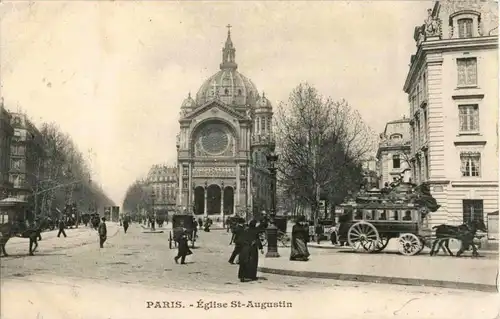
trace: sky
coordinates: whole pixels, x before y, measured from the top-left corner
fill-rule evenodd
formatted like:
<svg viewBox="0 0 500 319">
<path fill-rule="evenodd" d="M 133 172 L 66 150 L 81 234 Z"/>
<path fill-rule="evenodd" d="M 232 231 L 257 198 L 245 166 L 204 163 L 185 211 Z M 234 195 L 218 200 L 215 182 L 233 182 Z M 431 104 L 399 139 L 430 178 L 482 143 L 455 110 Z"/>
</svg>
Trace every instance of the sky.
<svg viewBox="0 0 500 319">
<path fill-rule="evenodd" d="M 191 91 L 194 96 L 205 80 L 218 71 L 227 31 L 226 25 L 230 24 L 239 72 L 250 78 L 274 105 L 287 101 L 290 92 L 300 83 L 306 82 L 317 88 L 320 93 L 336 100 L 346 99 L 376 132 L 382 132 L 387 121 L 400 118 L 408 113 L 407 97 L 402 89 L 409 67 L 410 56 L 417 51 L 413 38 L 414 26 L 422 25 L 434 1 L 399 1 L 246 1 L 199 2 L 149 1 L 86 1 L 42 1 L 36 2 L 4 1 L 0 2 L 0 93 L 9 111 L 25 111 L 35 123 L 55 122 L 70 135 L 91 164 L 93 177 L 116 204 L 121 205 L 127 188 L 135 179 L 145 176 L 152 164 L 176 164 L 176 135 L 179 130 L 178 117 L 181 103 Z"/>
</svg>

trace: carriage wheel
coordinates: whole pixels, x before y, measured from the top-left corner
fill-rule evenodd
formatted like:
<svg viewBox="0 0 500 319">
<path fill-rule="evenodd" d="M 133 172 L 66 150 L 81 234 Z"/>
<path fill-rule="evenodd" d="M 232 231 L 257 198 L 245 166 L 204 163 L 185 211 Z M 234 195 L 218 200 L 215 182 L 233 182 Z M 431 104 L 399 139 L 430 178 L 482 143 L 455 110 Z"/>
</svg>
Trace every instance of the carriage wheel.
<svg viewBox="0 0 500 319">
<path fill-rule="evenodd" d="M 371 224 L 367 222 L 361 221 L 351 226 L 348 232 L 348 236 L 347 237 L 349 245 L 354 249 L 360 251 L 365 250 L 370 252 L 375 250 L 380 239 L 377 229 Z"/>
<path fill-rule="evenodd" d="M 169 232 L 169 249 L 172 249 L 172 232 Z"/>
<path fill-rule="evenodd" d="M 375 248 L 372 250 L 369 249 L 369 245 L 373 245 L 374 244 L 373 242 L 365 243 L 362 244 L 364 249 L 373 253 L 381 252 L 383 250 L 387 247 L 388 243 L 390 238 L 386 237 L 380 237 L 380 240 L 375 244 Z"/>
<path fill-rule="evenodd" d="M 264 235 L 260 235 L 260 239 L 262 244 L 262 246 L 267 246 L 267 237 Z"/>
<path fill-rule="evenodd" d="M 290 238 L 286 234 L 282 236 L 280 240 L 283 246 L 284 247 L 288 247 L 288 246 L 290 242 Z"/>
<path fill-rule="evenodd" d="M 406 256 L 412 256 L 418 253 L 423 249 L 422 247 L 422 243 L 421 239 L 414 234 L 410 233 L 404 233 L 399 236 L 399 240 L 400 244 L 399 251 L 402 254 Z"/>
</svg>

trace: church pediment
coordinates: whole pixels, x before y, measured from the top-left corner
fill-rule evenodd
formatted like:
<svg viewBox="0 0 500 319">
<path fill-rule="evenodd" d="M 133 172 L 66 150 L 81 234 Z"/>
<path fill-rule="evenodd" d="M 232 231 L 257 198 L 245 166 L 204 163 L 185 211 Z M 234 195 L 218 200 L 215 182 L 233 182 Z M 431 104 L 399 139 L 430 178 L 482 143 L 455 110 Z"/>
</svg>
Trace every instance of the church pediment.
<svg viewBox="0 0 500 319">
<path fill-rule="evenodd" d="M 234 110 L 222 102 L 215 100 L 208 102 L 189 113 L 181 120 L 192 120 L 198 117 L 202 114 L 207 113 L 212 113 L 216 116 L 221 116 L 221 113 L 225 113 L 231 117 L 238 120 L 244 120 L 248 119 L 245 116 Z"/>
</svg>

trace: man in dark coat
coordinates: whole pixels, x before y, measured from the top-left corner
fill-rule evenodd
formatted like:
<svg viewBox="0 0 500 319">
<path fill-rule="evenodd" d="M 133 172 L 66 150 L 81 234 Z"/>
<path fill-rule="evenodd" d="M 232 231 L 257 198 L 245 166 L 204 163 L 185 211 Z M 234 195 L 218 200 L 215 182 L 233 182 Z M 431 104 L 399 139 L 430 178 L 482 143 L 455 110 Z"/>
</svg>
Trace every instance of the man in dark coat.
<svg viewBox="0 0 500 319">
<path fill-rule="evenodd" d="M 229 264 L 234 264 L 234 260 L 240 253 L 242 245 L 242 242 L 244 230 L 243 221 L 239 220 L 237 225 L 233 228 L 233 232 L 231 242 L 234 242 L 234 249 L 229 259 Z"/>
<path fill-rule="evenodd" d="M 60 237 L 61 233 L 62 235 L 63 233 L 64 237 L 68 237 L 67 236 L 65 232 L 65 225 L 64 218 L 60 218 L 59 221 L 58 225 L 59 231 L 57 235 L 57 237 Z"/>
<path fill-rule="evenodd" d="M 124 233 L 127 233 L 127 231 L 129 227 L 129 219 L 126 215 L 126 217 L 124 217 L 123 221 Z"/>
<path fill-rule="evenodd" d="M 177 238 L 178 248 L 178 253 L 176 257 L 174 259 L 177 264 L 178 262 L 179 257 L 181 260 L 181 264 L 186 264 L 185 261 L 186 256 L 191 255 L 192 251 L 189 249 L 188 240 L 186 229 L 183 229 L 183 230 L 178 239 Z"/>
<path fill-rule="evenodd" d="M 242 283 L 248 279 L 253 280 L 257 280 L 258 257 L 258 249 L 263 253 L 263 247 L 259 237 L 259 231 L 256 226 L 256 221 L 252 220 L 249 224 L 247 229 L 244 232 L 241 241 L 241 250 L 239 256 L 239 264 L 238 277 Z"/>
<path fill-rule="evenodd" d="M 102 217 L 102 220 L 98 227 L 99 240 L 100 244 L 100 248 L 103 248 L 103 245 L 107 238 L 107 229 L 105 221 L 106 220 L 105 217 Z"/>
</svg>

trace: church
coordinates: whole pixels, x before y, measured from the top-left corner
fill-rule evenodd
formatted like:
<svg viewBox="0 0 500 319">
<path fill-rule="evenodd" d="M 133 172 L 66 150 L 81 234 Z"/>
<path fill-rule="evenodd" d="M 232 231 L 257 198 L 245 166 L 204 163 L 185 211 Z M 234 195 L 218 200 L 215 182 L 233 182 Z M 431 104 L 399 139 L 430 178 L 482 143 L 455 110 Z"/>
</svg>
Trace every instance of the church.
<svg viewBox="0 0 500 319">
<path fill-rule="evenodd" d="M 178 191 L 177 203 L 178 211 L 214 219 L 237 215 L 248 218 L 254 217 L 264 210 L 268 211 L 271 203 L 271 183 L 266 156 L 274 151 L 275 143 L 272 127 L 273 110 L 270 102 L 264 93 L 260 94 L 252 81 L 238 71 L 236 60 L 236 50 L 232 43 L 230 26 L 228 25 L 227 39 L 222 50 L 222 59 L 219 71 L 204 81 L 194 98 L 190 95 L 182 102 L 179 121 L 180 131 L 177 137 Z"/>
</svg>

